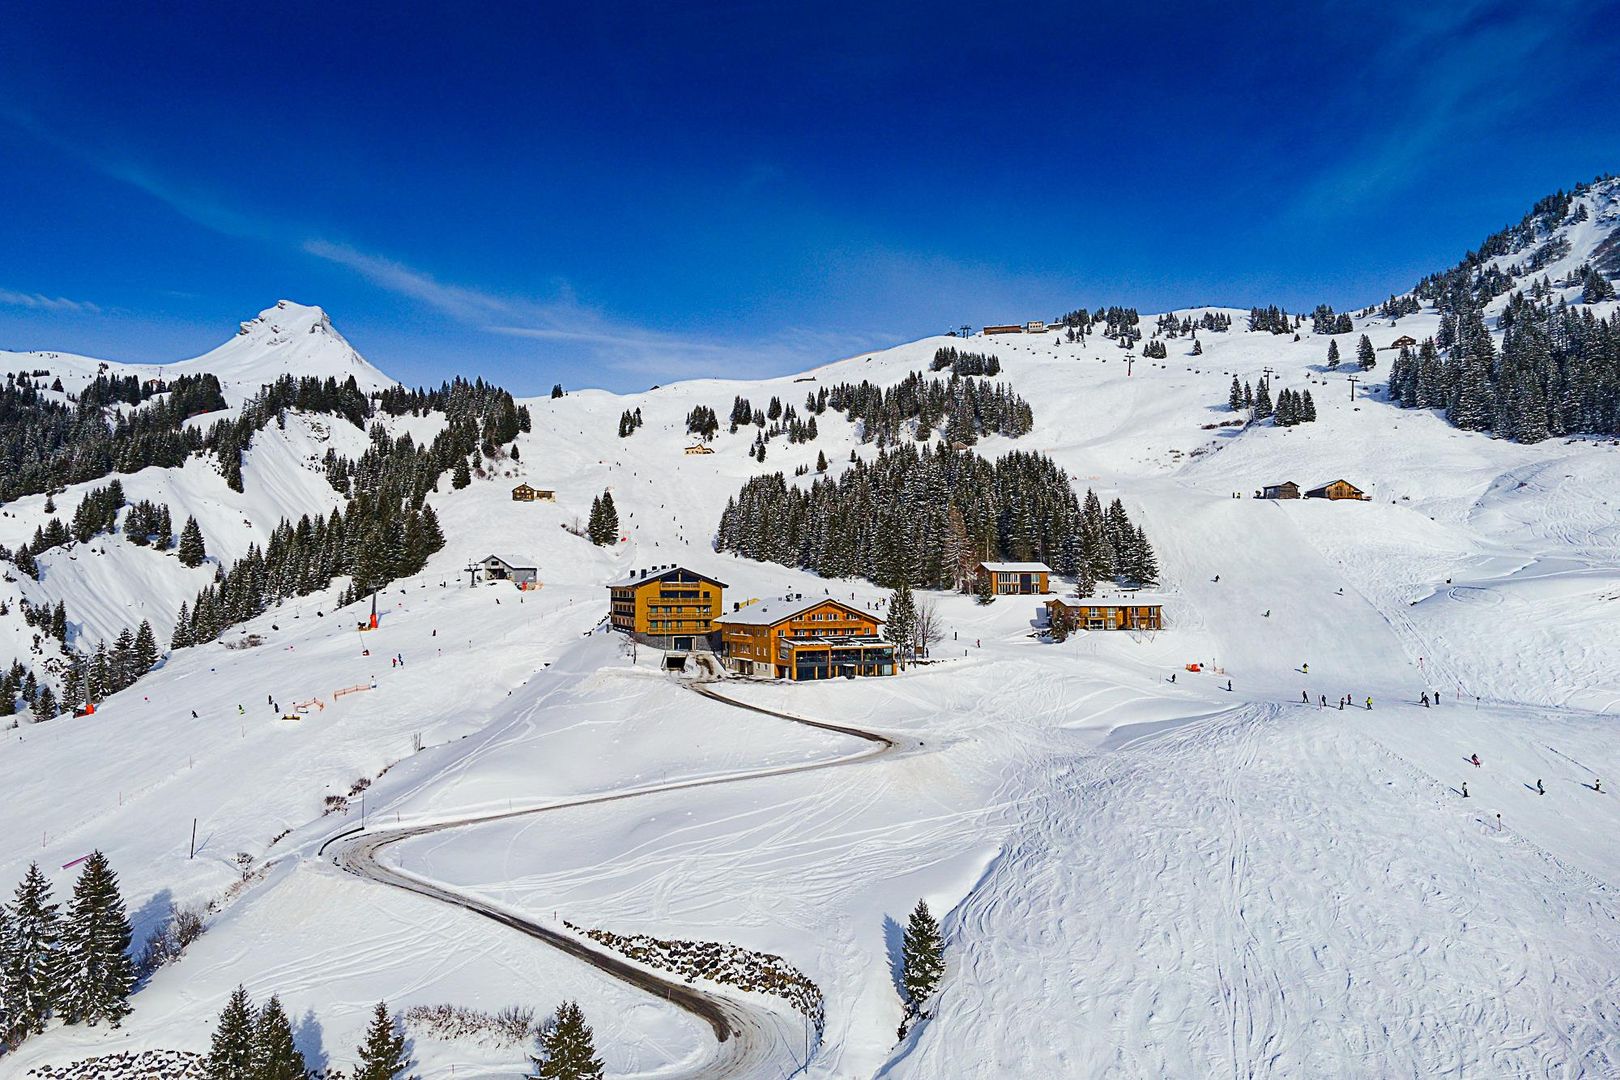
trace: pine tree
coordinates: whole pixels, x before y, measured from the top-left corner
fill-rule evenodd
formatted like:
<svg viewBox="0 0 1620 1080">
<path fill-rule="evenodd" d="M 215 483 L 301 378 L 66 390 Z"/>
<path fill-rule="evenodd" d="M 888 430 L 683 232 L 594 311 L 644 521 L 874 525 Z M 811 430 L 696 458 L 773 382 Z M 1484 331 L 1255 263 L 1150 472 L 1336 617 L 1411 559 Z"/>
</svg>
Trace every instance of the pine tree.
<svg viewBox="0 0 1620 1080">
<path fill-rule="evenodd" d="M 252 1054 L 255 1080 L 305 1080 L 307 1068 L 305 1060 L 295 1045 L 290 1021 L 278 998 L 273 995 L 258 1013 L 252 1037 Z"/>
<path fill-rule="evenodd" d="M 471 483 L 472 477 L 466 458 L 458 456 L 452 471 L 451 485 L 456 490 L 467 488 Z"/>
<path fill-rule="evenodd" d="M 1376 365 L 1375 351 L 1368 335 L 1362 334 L 1357 345 L 1357 358 L 1360 369 L 1364 371 L 1371 371 Z"/>
<path fill-rule="evenodd" d="M 1616 292 L 1612 283 L 1598 269 L 1588 266 L 1583 279 L 1582 303 L 1591 304 L 1615 298 Z"/>
<path fill-rule="evenodd" d="M 536 1069 L 530 1074 L 531 1080 L 601 1080 L 605 1068 L 595 1052 L 593 1034 L 577 1004 L 565 1001 L 558 1009 L 549 1028 L 541 1037 L 540 1054 L 532 1058 Z"/>
<path fill-rule="evenodd" d="M 1338 368 L 1341 361 L 1340 352 L 1336 340 L 1330 340 L 1330 342 L 1327 354 L 1326 366 L 1330 371 Z"/>
<path fill-rule="evenodd" d="M 133 674 L 137 678 L 150 671 L 157 662 L 159 655 L 154 633 L 149 621 L 143 619 L 135 636 L 132 649 Z"/>
<path fill-rule="evenodd" d="M 363 1043 L 357 1050 L 360 1064 L 352 1074 L 351 1080 L 394 1080 L 410 1067 L 410 1062 L 406 1050 L 406 1040 L 396 1018 L 390 1015 L 384 1002 L 378 1002 L 374 1008 L 373 1015 Z"/>
<path fill-rule="evenodd" d="M 1232 411 L 1237 412 L 1242 410 L 1244 403 L 1243 389 L 1236 375 L 1234 374 L 1229 393 L 1228 405 Z"/>
<path fill-rule="evenodd" d="M 1302 420 L 1305 422 L 1314 422 L 1317 418 L 1317 412 L 1310 392 L 1308 389 L 1303 392 L 1302 403 Z"/>
<path fill-rule="evenodd" d="M 905 659 L 904 650 L 913 638 L 916 618 L 915 601 L 909 584 L 903 582 L 892 592 L 883 631 L 884 638 L 896 647 L 897 657 L 903 664 Z"/>
<path fill-rule="evenodd" d="M 617 542 L 620 523 L 611 492 L 605 491 L 602 496 L 601 507 L 603 540 L 599 542 L 606 546 L 611 546 Z"/>
<path fill-rule="evenodd" d="M 824 451 L 818 450 L 817 459 L 815 469 L 817 473 L 825 473 L 828 468 L 828 462 Z"/>
<path fill-rule="evenodd" d="M 0 1030 L 0 1046 L 15 1046 L 28 1036 L 40 1032 L 53 1011 L 56 995 L 55 972 L 61 925 L 56 904 L 52 902 L 50 883 L 36 864 L 31 864 L 6 911 L 7 923 L 4 935 L 0 937 L 0 1001 L 4 1001 L 4 1028 Z"/>
<path fill-rule="evenodd" d="M 982 573 L 976 576 L 974 591 L 977 602 L 981 605 L 987 605 L 993 602 L 995 598 L 992 576 L 988 573 Z"/>
<path fill-rule="evenodd" d="M 175 628 L 171 636 L 170 649 L 179 649 L 193 645 L 190 608 L 187 603 L 183 602 L 176 617 Z"/>
<path fill-rule="evenodd" d="M 902 940 L 902 986 L 905 992 L 907 1012 L 911 1016 L 924 1016 L 926 1004 L 937 988 L 944 974 L 944 945 L 937 922 L 931 914 L 925 900 L 919 900 L 908 921 Z"/>
<path fill-rule="evenodd" d="M 193 568 L 201 565 L 207 555 L 203 537 L 195 517 L 188 517 L 181 533 L 178 550 L 178 558 L 182 565 Z"/>
<path fill-rule="evenodd" d="M 221 1014 L 212 1037 L 211 1046 L 204 1063 L 204 1080 L 257 1080 L 254 1053 L 254 1018 L 250 999 L 244 987 L 240 984 L 232 994 Z"/>
<path fill-rule="evenodd" d="M 55 693 L 49 685 L 43 685 L 40 690 L 31 710 L 36 721 L 43 721 L 51 719 L 58 715 L 59 709 Z"/>
<path fill-rule="evenodd" d="M 90 854 L 76 883 L 62 931 L 58 970 L 58 998 L 60 1010 L 70 1023 L 85 1022 L 93 1026 L 103 1019 L 115 1027 L 130 1010 L 127 1000 L 135 982 L 133 964 L 127 953 L 132 935 L 116 876 L 100 850 Z"/>
<path fill-rule="evenodd" d="M 1262 380 L 1255 396 L 1253 414 L 1256 420 L 1264 419 L 1272 415 L 1274 410 L 1268 383 Z"/>
</svg>

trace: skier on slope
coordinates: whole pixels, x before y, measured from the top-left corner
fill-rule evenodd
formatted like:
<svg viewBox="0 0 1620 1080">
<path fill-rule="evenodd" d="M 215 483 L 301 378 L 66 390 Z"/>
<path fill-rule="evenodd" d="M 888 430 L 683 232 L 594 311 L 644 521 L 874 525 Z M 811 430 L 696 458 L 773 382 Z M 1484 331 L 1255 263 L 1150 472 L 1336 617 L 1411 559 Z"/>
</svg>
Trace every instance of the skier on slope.
<svg viewBox="0 0 1620 1080">
<path fill-rule="evenodd" d="M 1372 709 L 1372 700 L 1370 696 L 1366 700 L 1366 709 L 1371 712 Z"/>
<path fill-rule="evenodd" d="M 1308 674 L 1309 670 L 1308 662 L 1304 662 L 1301 666 L 1302 673 Z"/>
<path fill-rule="evenodd" d="M 1463 782 L 1461 786 L 1461 793 L 1463 798 L 1468 798 L 1469 796 L 1466 782 Z"/>
<path fill-rule="evenodd" d="M 1420 700 L 1423 707 L 1428 709 L 1430 706 L 1430 701 L 1429 696 L 1426 692 L 1421 695 Z"/>
<path fill-rule="evenodd" d="M 1538 795 L 1544 795 L 1545 792 L 1542 780 L 1539 777 L 1536 783 L 1536 788 Z"/>
<path fill-rule="evenodd" d="M 1482 766 L 1482 762 L 1477 753 L 1474 753 L 1470 759 L 1473 766 L 1477 768 Z"/>
<path fill-rule="evenodd" d="M 1308 691 L 1302 690 L 1302 702 L 1308 705 L 1309 701 Z"/>
</svg>

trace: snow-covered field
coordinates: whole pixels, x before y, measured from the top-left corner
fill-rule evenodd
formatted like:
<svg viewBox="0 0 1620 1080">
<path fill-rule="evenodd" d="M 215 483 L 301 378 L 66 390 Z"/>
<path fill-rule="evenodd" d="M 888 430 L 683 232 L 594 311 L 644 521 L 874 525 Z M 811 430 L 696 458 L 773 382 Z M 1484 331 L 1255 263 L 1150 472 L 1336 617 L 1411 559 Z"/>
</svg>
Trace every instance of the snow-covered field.
<svg viewBox="0 0 1620 1080">
<path fill-rule="evenodd" d="M 990 457 L 1015 446 L 1048 452 L 1078 483 L 1139 512 L 1163 567 L 1166 630 L 1042 641 L 1034 599 L 935 597 L 949 629 L 934 662 L 890 679 L 799 685 L 727 679 L 717 688 L 734 701 L 885 735 L 892 751 L 707 698 L 601 629 L 607 581 L 652 563 L 681 562 L 728 582 L 727 603 L 796 590 L 877 604 L 881 589 L 714 554 L 710 540 L 724 502 L 748 476 L 874 452 L 832 411 L 816 441 L 749 458 L 750 433 L 719 434 L 713 456 L 685 456 L 684 417 L 700 403 L 726 416 L 733 395 L 795 403 L 829 381 L 899 382 L 952 339 L 930 338 L 788 378 L 750 382 L 691 381 L 623 397 L 593 390 L 529 402 L 535 426 L 495 476 L 431 496 L 449 541 L 423 573 L 386 590 L 380 630 L 362 635 L 330 595 L 305 598 L 244 626 L 262 645 L 185 649 L 90 717 L 15 728 L 0 743 L 0 888 L 38 859 L 64 894 L 71 860 L 99 846 L 119 871 L 141 937 L 168 906 L 222 896 L 238 877 L 238 851 L 266 870 L 217 913 L 211 932 L 141 990 L 120 1030 L 55 1028 L 0 1059 L 0 1077 L 121 1048 L 201 1048 L 231 987 L 282 995 L 311 1059 L 346 1068 L 371 1004 L 583 1005 L 613 1075 L 703 1076 L 715 1050 L 705 1023 L 539 942 L 467 911 L 343 873 L 321 847 L 348 829 L 455 824 L 384 848 L 392 866 L 535 923 L 728 942 L 783 956 L 826 994 L 826 1034 L 761 1047 L 760 1077 L 1593 1076 L 1620 1074 L 1620 807 L 1607 789 L 1620 772 L 1620 447 L 1591 438 L 1503 443 L 1382 400 L 1391 351 L 1357 391 L 1324 367 L 1325 338 L 1244 332 L 1171 339 L 1169 359 L 1125 365 L 1114 343 L 1063 344 L 1055 334 L 978 339 L 1037 413 L 1030 436 L 981 444 Z M 282 517 L 338 505 L 317 466 L 328 445 L 356 454 L 364 431 L 297 415 L 256 439 L 239 497 L 203 462 L 124 477 L 126 492 L 199 516 L 213 554 L 232 559 Z M 166 640 L 174 609 L 209 577 L 118 538 L 47 555 L 43 582 L 6 582 L 7 594 L 65 603 L 95 638 L 148 616 Z M 285 369 L 385 384 L 313 310 L 287 305 L 193 368 L 228 375 L 233 402 Z M 898 926 L 920 896 L 945 916 L 949 968 L 933 1017 L 896 1045 Z M 1255 383 L 1270 369 L 1273 389 L 1311 390 L 1321 419 L 1296 428 L 1220 428 L 1232 374 Z M 519 1076 L 524 1047 L 417 1038 L 421 1077 Z M 1251 497 L 1264 484 L 1342 478 L 1369 492 L 1369 502 L 1268 502 Z M 490 552 L 539 563 L 542 589 L 468 585 L 464 566 Z M 611 488 L 626 540 L 607 552 L 562 529 Z M 1436 329 L 1428 313 L 1356 323 L 1379 346 Z M 40 497 L 5 507 L 0 542 L 14 545 L 43 518 Z M 557 504 L 511 502 L 518 480 L 558 490 Z M 372 786 L 331 815 L 322 806 L 364 776 Z M 620 440 L 618 414 L 640 407 L 646 427 Z M 288 703 L 319 698 L 326 707 L 283 721 Z M 50 366 L 35 353 L 4 366 Z"/>
</svg>

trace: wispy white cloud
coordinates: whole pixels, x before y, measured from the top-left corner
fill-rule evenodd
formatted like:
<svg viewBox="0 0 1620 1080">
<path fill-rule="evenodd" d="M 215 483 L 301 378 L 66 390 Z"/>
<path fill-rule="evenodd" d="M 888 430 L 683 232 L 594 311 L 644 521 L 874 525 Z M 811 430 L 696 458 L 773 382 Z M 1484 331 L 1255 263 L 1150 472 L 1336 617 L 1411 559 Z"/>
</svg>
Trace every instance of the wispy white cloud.
<svg viewBox="0 0 1620 1080">
<path fill-rule="evenodd" d="M 399 261 L 326 240 L 314 239 L 302 244 L 307 253 L 348 268 L 378 287 L 419 301 L 467 325 L 492 334 L 574 346 L 592 360 L 619 371 L 663 378 L 758 375 L 761 371 L 789 372 L 850 355 L 874 344 L 874 335 L 833 334 L 784 328 L 743 340 L 720 340 L 652 328 L 617 318 L 582 303 L 564 288 L 552 299 L 513 297 L 444 281 Z"/>
<path fill-rule="evenodd" d="M 1471 145 L 1514 128 L 1543 108 L 1560 108 L 1559 93 L 1578 75 L 1583 59 L 1614 51 L 1611 46 L 1593 49 L 1579 39 L 1587 11 L 1572 0 L 1549 0 L 1547 4 L 1523 6 L 1500 0 L 1466 0 L 1438 5 L 1403 4 L 1377 17 L 1388 19 L 1388 31 L 1360 71 L 1372 103 L 1365 114 L 1334 117 L 1347 133 L 1337 158 L 1295 197 L 1290 208 L 1294 216 L 1312 216 L 1328 209 L 1351 207 L 1394 195 L 1449 159 L 1449 147 Z M 1397 105 L 1388 101 L 1388 86 L 1402 86 Z"/>
<path fill-rule="evenodd" d="M 0 304 L 38 311 L 79 314 L 99 314 L 103 311 L 99 306 L 89 301 L 75 300 L 63 297 L 52 297 L 37 293 L 25 293 L 0 287 Z"/>
</svg>

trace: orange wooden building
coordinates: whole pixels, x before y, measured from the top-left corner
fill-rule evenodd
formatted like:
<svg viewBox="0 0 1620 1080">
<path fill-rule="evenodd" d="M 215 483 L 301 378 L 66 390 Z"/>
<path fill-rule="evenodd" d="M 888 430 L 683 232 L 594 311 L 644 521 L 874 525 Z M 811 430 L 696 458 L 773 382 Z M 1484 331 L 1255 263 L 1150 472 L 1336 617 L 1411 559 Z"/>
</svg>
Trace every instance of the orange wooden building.
<svg viewBox="0 0 1620 1080">
<path fill-rule="evenodd" d="M 1080 598 L 1068 597 L 1056 598 L 1046 603 L 1049 618 L 1061 608 L 1066 609 L 1072 619 L 1072 625 L 1078 630 L 1159 630 L 1163 628 L 1162 603 L 1153 597 L 1138 594 L 1129 596 L 1105 598 L 1091 597 Z"/>
<path fill-rule="evenodd" d="M 731 669 L 742 674 L 801 680 L 894 674 L 895 658 L 893 645 L 878 636 L 879 617 L 829 597 L 805 598 L 801 594 L 754 603 L 717 617 L 714 621 L 720 631 L 722 650 Z"/>
<path fill-rule="evenodd" d="M 715 631 L 714 620 L 722 610 L 725 584 L 705 575 L 671 564 L 633 571 L 628 578 L 610 584 L 610 625 L 615 629 L 662 648 L 689 650 L 702 644 Z"/>
<path fill-rule="evenodd" d="M 1345 480 L 1341 479 L 1319 487 L 1307 490 L 1303 496 L 1308 499 L 1346 500 L 1368 501 L 1368 497 L 1362 490 Z"/>
<path fill-rule="evenodd" d="M 1027 595 L 1048 593 L 1051 570 L 1046 564 L 1038 562 L 986 562 L 979 563 L 977 570 L 978 580 L 989 577 L 991 590 L 994 595 Z"/>
</svg>

